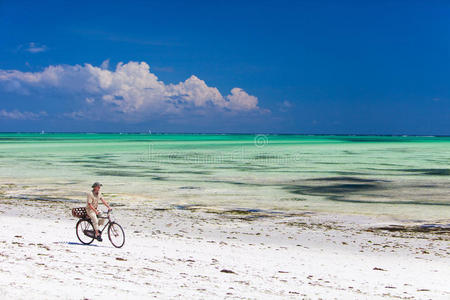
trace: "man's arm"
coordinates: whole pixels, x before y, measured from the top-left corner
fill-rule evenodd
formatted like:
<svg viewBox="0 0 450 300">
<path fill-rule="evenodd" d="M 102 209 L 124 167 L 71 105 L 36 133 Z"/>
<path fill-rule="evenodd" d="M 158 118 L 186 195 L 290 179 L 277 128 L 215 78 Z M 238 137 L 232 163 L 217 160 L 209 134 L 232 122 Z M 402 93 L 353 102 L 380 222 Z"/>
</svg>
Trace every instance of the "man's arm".
<svg viewBox="0 0 450 300">
<path fill-rule="evenodd" d="M 99 211 L 98 211 L 93 207 L 91 203 L 88 203 L 89 207 L 96 213 L 97 216 L 99 213 Z"/>
<path fill-rule="evenodd" d="M 102 202 L 108 209 L 109 210 L 111 210 L 111 208 L 108 203 L 104 200 L 103 196 L 100 198 Z"/>
</svg>

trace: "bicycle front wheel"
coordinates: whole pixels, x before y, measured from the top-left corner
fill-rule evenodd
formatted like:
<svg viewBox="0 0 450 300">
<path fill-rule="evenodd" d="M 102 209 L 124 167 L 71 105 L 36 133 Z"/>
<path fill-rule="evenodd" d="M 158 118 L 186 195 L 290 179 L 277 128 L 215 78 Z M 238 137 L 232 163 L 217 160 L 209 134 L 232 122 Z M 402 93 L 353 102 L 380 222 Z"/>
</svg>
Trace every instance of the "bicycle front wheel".
<svg viewBox="0 0 450 300">
<path fill-rule="evenodd" d="M 120 225 L 116 223 L 111 223 L 109 226 L 108 231 L 108 235 L 109 239 L 113 246 L 117 248 L 121 248 L 124 245 L 125 241 L 125 235 L 124 231 Z"/>
<path fill-rule="evenodd" d="M 92 243 L 94 239 L 92 236 L 89 236 L 85 234 L 88 233 L 93 233 L 94 229 L 91 222 L 85 219 L 81 219 L 77 222 L 76 227 L 76 234 L 81 243 L 85 244 L 87 245 Z"/>
</svg>

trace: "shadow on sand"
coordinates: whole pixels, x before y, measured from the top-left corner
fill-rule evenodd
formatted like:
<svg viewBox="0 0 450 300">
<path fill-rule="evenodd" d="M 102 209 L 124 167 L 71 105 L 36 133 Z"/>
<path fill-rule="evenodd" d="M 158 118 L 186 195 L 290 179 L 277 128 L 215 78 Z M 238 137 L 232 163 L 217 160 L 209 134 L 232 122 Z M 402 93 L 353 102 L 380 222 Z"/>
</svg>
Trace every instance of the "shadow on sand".
<svg viewBox="0 0 450 300">
<path fill-rule="evenodd" d="M 61 242 L 54 242 L 54 244 L 60 244 L 75 245 L 80 246 L 97 247 L 102 247 L 106 248 L 108 247 L 104 245 L 90 244 L 88 245 L 77 242 L 71 242 L 63 241 Z"/>
</svg>

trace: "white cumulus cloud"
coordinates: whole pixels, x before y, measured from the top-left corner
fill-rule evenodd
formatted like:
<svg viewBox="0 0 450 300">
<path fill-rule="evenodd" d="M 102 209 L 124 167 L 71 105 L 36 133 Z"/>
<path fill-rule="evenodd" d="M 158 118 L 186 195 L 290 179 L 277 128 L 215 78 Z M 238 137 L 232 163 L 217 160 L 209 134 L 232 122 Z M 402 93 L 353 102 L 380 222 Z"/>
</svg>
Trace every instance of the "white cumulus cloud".
<svg viewBox="0 0 450 300">
<path fill-rule="evenodd" d="M 258 99 L 239 88 L 233 88 L 229 95 L 223 96 L 217 88 L 208 86 L 206 82 L 193 75 L 184 81 L 176 84 L 166 84 L 150 71 L 150 66 L 144 62 L 137 62 L 119 63 L 113 71 L 108 69 L 109 61 L 105 61 L 99 68 L 90 64 L 78 65 L 59 65 L 49 66 L 40 72 L 24 72 L 16 70 L 0 70 L 0 84 L 3 83 L 10 91 L 14 90 L 23 92 L 32 89 L 36 91 L 47 89 L 56 89 L 74 97 L 82 95 L 80 101 L 86 106 L 95 103 L 99 103 L 112 112 L 117 112 L 123 115 L 134 115 L 158 113 L 163 114 L 173 114 L 182 113 L 187 110 L 208 109 L 237 112 L 248 111 L 268 111 L 258 107 Z M 81 111 L 74 113 L 79 117 L 83 115 Z"/>
<path fill-rule="evenodd" d="M 231 90 L 231 94 L 227 96 L 228 101 L 229 99 L 228 105 L 232 108 L 249 110 L 253 109 L 257 107 L 258 99 L 254 96 L 252 96 L 248 94 L 243 90 L 239 88 L 234 88 Z"/>
</svg>

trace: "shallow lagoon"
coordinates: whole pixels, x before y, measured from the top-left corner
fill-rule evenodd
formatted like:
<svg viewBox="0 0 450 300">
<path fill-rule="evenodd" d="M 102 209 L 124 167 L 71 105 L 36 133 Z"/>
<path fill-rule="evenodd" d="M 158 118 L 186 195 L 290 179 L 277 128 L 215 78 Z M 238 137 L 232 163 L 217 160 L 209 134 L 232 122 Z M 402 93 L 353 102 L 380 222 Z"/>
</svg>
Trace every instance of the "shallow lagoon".
<svg viewBox="0 0 450 300">
<path fill-rule="evenodd" d="M 450 214 L 449 186 L 450 166 L 450 137 L 348 136 L 256 135 L 160 134 L 97 134 L 75 133 L 66 134 L 54 133 L 38 134 L 2 133 L 0 137 L 0 169 L 1 193 L 7 198 L 63 200 L 68 201 L 84 200 L 83 193 L 88 190 L 92 182 L 100 181 L 104 184 L 103 191 L 111 200 L 126 203 L 155 205 L 154 207 L 195 205 L 223 209 L 238 208 L 283 211 L 304 211 L 388 216 L 400 220 L 415 220 L 428 222 L 445 221 Z"/>
</svg>

